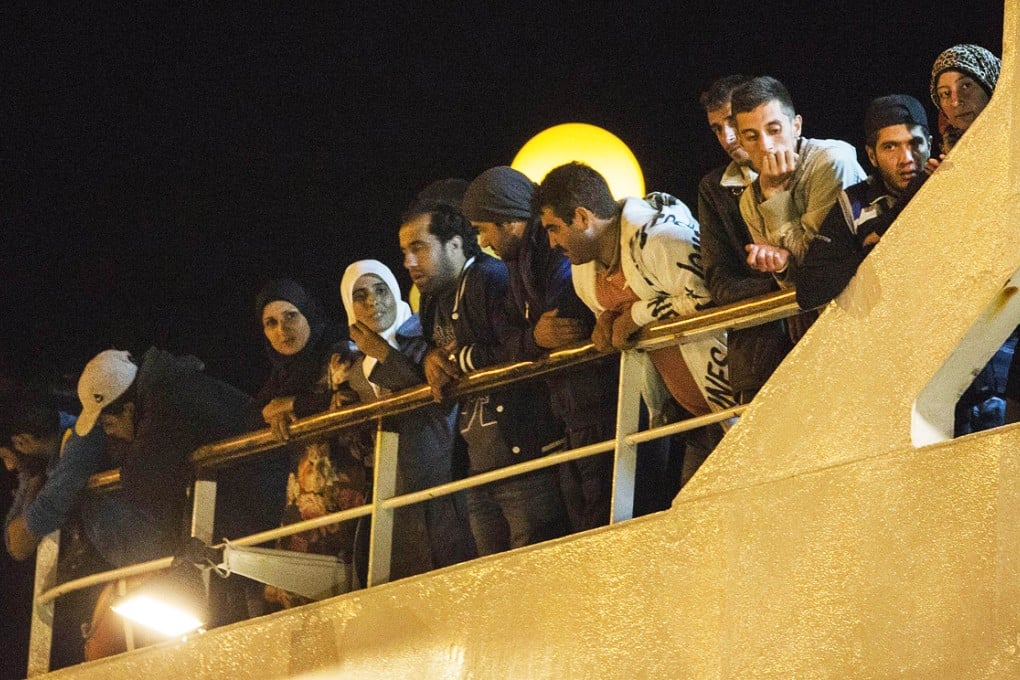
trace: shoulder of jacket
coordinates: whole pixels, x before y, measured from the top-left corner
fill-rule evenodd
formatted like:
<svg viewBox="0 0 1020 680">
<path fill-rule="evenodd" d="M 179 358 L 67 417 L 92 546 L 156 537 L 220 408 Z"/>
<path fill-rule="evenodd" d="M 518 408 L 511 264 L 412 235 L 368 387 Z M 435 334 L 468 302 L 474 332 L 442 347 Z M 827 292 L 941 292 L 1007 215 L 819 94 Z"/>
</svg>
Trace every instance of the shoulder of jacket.
<svg viewBox="0 0 1020 680">
<path fill-rule="evenodd" d="M 830 139 L 810 139 L 809 141 L 816 155 L 822 158 L 827 158 L 843 162 L 851 160 L 857 162 L 857 151 L 852 145 L 842 140 Z"/>
</svg>

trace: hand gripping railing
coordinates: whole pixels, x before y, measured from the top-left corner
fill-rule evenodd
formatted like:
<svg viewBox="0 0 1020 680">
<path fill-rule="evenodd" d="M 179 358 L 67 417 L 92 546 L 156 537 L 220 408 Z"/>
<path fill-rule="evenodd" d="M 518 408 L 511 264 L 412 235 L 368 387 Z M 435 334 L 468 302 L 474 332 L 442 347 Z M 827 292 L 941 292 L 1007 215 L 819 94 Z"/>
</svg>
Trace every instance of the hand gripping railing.
<svg viewBox="0 0 1020 680">
<path fill-rule="evenodd" d="M 368 586 L 388 581 L 394 509 L 568 461 L 615 451 L 611 523 L 632 517 L 637 444 L 728 419 L 744 410 L 741 406 L 637 433 L 641 362 L 634 361 L 635 353 L 625 352 L 621 358 L 616 430 L 614 439 L 508 466 L 435 487 L 396 496 L 397 435 L 380 429 L 376 438 L 373 495 L 371 503 L 231 541 L 234 545 L 253 545 L 338 522 L 369 515 L 373 517 L 368 570 Z M 763 324 L 799 313 L 794 293 L 791 289 L 710 309 L 688 317 L 669 320 L 642 330 L 636 349 L 647 350 L 689 341 L 711 334 Z M 170 557 L 53 585 L 55 549 L 50 557 L 37 561 L 36 591 L 28 676 L 47 671 L 54 598 L 74 590 L 166 568 Z M 193 491 L 192 535 L 213 544 L 212 528 L 215 509 L 215 480 L 206 478 L 218 467 L 284 445 L 267 429 L 202 446 L 190 456 L 200 474 Z M 429 387 L 422 385 L 373 401 L 311 416 L 290 424 L 291 441 L 325 437 L 344 428 L 413 410 L 434 403 Z M 603 356 L 589 343 L 557 350 L 538 360 L 491 367 L 466 375 L 447 391 L 450 401 L 488 391 L 588 362 Z M 118 471 L 109 471 L 92 476 L 88 488 L 95 493 L 119 484 Z"/>
</svg>

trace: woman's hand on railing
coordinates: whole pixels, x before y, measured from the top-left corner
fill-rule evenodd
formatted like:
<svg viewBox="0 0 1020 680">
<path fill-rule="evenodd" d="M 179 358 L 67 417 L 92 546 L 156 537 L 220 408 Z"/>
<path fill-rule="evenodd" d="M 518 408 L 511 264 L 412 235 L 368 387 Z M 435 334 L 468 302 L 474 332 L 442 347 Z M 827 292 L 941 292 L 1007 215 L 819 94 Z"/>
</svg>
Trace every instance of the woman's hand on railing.
<svg viewBox="0 0 1020 680">
<path fill-rule="evenodd" d="M 328 371 L 329 369 L 329 381 L 331 391 L 335 393 L 339 387 L 348 381 L 348 374 L 354 361 L 353 357 L 343 357 L 340 353 L 335 353 L 330 356 Z"/>
<path fill-rule="evenodd" d="M 294 397 L 277 397 L 270 401 L 262 410 L 263 419 L 270 427 L 274 435 L 279 441 L 288 441 L 290 436 L 289 425 L 297 420 L 294 410 Z"/>
</svg>

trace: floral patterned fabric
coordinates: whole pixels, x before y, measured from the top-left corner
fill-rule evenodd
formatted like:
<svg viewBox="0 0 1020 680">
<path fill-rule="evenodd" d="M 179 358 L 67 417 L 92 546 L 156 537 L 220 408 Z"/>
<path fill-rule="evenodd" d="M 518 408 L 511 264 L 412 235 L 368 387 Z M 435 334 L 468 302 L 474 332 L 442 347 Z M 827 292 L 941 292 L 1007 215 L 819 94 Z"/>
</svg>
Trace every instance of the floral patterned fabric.
<svg viewBox="0 0 1020 680">
<path fill-rule="evenodd" d="M 373 427 L 369 425 L 355 427 L 342 431 L 336 439 L 313 441 L 305 444 L 288 478 L 287 501 L 281 521 L 281 526 L 366 504 L 371 484 L 370 469 L 373 451 Z M 356 519 L 306 531 L 283 538 L 277 543 L 280 549 L 339 556 L 342 561 L 349 565 L 354 564 Z M 266 599 L 287 608 L 307 603 L 307 599 L 268 585 L 265 590 Z"/>
</svg>

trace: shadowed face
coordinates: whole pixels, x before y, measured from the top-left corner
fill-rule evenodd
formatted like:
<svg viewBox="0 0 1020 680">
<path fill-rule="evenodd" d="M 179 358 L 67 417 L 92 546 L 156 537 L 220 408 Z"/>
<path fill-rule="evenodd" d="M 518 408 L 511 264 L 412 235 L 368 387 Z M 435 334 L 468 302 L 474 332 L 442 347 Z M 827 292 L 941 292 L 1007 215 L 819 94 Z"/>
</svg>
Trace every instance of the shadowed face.
<svg viewBox="0 0 1020 680">
<path fill-rule="evenodd" d="M 273 350 L 282 355 L 289 356 L 296 354 L 302 350 L 308 342 L 311 331 L 307 320 L 297 307 L 287 300 L 276 300 L 264 305 L 262 317 L 263 331 Z"/>
<path fill-rule="evenodd" d="M 108 408 L 103 410 L 99 415 L 98 422 L 107 436 L 127 442 L 133 442 L 135 431 L 134 425 L 135 407 L 134 402 L 127 402 L 119 409 L 112 410 Z"/>
<path fill-rule="evenodd" d="M 959 71 L 950 70 L 940 74 L 936 84 L 936 95 L 939 101 L 940 108 L 949 120 L 951 125 L 961 130 L 966 130 L 983 110 L 991 98 L 982 87 L 970 76 Z"/>
<path fill-rule="evenodd" d="M 877 132 L 875 147 L 865 147 L 870 161 L 875 166 L 888 191 L 895 196 L 901 194 L 912 180 L 921 172 L 930 155 L 930 139 L 923 126 L 915 125 L 898 124 L 884 127 Z"/>
<path fill-rule="evenodd" d="M 746 150 L 741 146 L 737 131 L 736 122 L 731 113 L 731 106 L 728 102 L 725 105 L 707 112 L 707 118 L 709 126 L 723 150 L 730 156 L 731 160 L 740 165 L 750 165 L 750 158 Z"/>
<path fill-rule="evenodd" d="M 594 260 L 598 255 L 598 235 L 591 221 L 584 219 L 580 208 L 576 209 L 574 216 L 569 224 L 561 218 L 557 216 L 551 208 L 543 207 L 541 213 L 541 221 L 547 233 L 551 247 L 560 249 L 567 257 L 573 265 L 580 265 Z"/>
<path fill-rule="evenodd" d="M 502 260 L 516 260 L 520 252 L 523 234 L 526 224 L 522 221 L 514 221 L 502 223 L 471 221 L 479 236 L 479 244 L 483 247 L 490 247 Z"/>
</svg>

